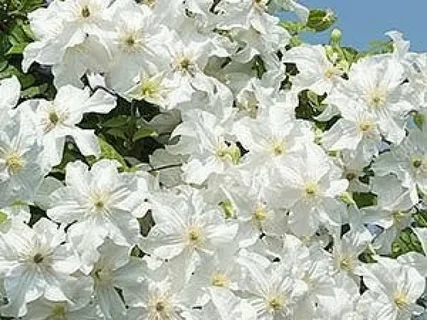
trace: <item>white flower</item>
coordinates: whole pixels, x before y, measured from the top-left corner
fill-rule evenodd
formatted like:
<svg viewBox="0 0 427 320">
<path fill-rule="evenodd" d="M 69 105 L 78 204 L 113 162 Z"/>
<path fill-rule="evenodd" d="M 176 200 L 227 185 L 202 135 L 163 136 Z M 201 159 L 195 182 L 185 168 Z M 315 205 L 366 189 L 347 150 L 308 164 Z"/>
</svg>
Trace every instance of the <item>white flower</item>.
<svg viewBox="0 0 427 320">
<path fill-rule="evenodd" d="M 336 151 L 337 150 L 350 150 L 356 153 L 361 153 L 361 158 L 370 161 L 373 156 L 377 155 L 381 138 L 380 132 L 378 126 L 378 121 L 374 114 L 368 110 L 368 108 L 353 100 L 344 95 L 335 95 L 327 99 L 328 103 L 336 106 L 340 110 L 342 117 L 322 136 L 322 145 L 328 150 Z"/>
<path fill-rule="evenodd" d="M 83 278 L 78 281 L 72 283 L 68 283 L 66 288 L 68 296 L 70 297 L 70 301 L 52 301 L 42 298 L 36 300 L 28 304 L 28 313 L 21 319 L 26 320 L 57 320 L 61 319 L 74 320 L 95 320 L 100 318 L 96 314 L 96 309 L 94 303 L 92 303 L 91 298 L 93 287 L 93 283 L 90 278 Z"/>
<path fill-rule="evenodd" d="M 362 59 L 352 66 L 349 72 L 349 81 L 342 81 L 344 91 L 351 97 L 368 108 L 378 122 L 379 128 L 386 139 L 394 143 L 399 144 L 405 136 L 405 121 L 408 117 L 408 113 L 414 108 L 410 96 L 410 89 L 407 84 L 403 84 L 405 77 L 405 72 L 403 67 L 400 63 L 393 59 L 371 57 Z"/>
<path fill-rule="evenodd" d="M 134 213 L 143 199 L 139 199 L 138 194 L 134 191 L 138 189 L 136 177 L 129 176 L 118 173 L 116 161 L 102 160 L 93 165 L 90 172 L 87 166 L 80 161 L 68 164 L 66 168 L 66 186 L 54 192 L 53 196 L 57 201 L 47 212 L 48 216 L 55 221 L 65 224 L 73 223 L 68 231 L 69 236 L 77 251 L 82 255 L 83 271 L 87 272 L 91 265 L 97 260 L 99 255 L 96 249 L 103 243 L 105 238 L 109 237 L 116 245 L 129 246 L 137 243 L 139 238 L 139 225 Z"/>
<path fill-rule="evenodd" d="M 337 66 L 332 63 L 328 58 L 324 47 L 319 45 L 314 46 L 302 45 L 291 49 L 285 53 L 284 61 L 295 63 L 299 72 L 292 81 L 298 91 L 308 89 L 319 95 L 323 95 L 325 92 L 329 94 L 338 82 L 344 72 Z"/>
<path fill-rule="evenodd" d="M 20 97 L 20 93 L 21 87 L 20 83 L 16 76 L 11 77 L 0 81 L 0 108 L 1 112 L 7 112 L 16 106 Z"/>
<path fill-rule="evenodd" d="M 374 224 L 384 229 L 382 233 L 375 239 L 375 245 L 379 246 L 378 253 L 387 254 L 391 253 L 391 244 L 401 230 L 409 226 L 412 220 L 412 215 L 413 211 L 411 210 L 418 200 L 417 196 L 413 194 L 411 189 L 404 188 L 396 177 L 392 176 L 387 176 L 383 177 L 374 177 L 373 182 L 372 192 L 377 194 L 377 205 L 372 207 L 367 207 L 362 209 L 364 223 Z"/>
<path fill-rule="evenodd" d="M 427 194 L 427 146 L 425 142 L 427 137 L 427 133 L 414 128 L 405 138 L 399 146 L 392 146 L 390 152 L 386 152 L 382 154 L 377 161 L 373 164 L 373 168 L 377 175 L 383 176 L 393 172 L 405 185 L 409 184 L 412 188 L 411 192 L 416 193 L 416 185 L 420 191 Z M 407 181 L 409 177 L 409 183 Z"/>
<path fill-rule="evenodd" d="M 136 292 L 141 285 L 143 274 L 142 263 L 140 258 L 130 257 L 130 247 L 116 246 L 111 240 L 107 239 L 103 245 L 98 250 L 100 254 L 99 258 L 92 268 L 90 274 L 94 282 L 94 290 L 95 300 L 99 305 L 105 319 L 112 320 L 124 318 L 126 313 L 126 309 L 123 301 L 116 289 L 120 290 L 125 297 L 129 292 Z"/>
<path fill-rule="evenodd" d="M 168 31 L 158 20 L 156 16 L 147 9 L 138 5 L 132 1 L 122 1 L 122 5 L 116 9 L 114 13 L 115 25 L 115 31 L 111 34 L 112 50 L 111 66 L 106 76 L 107 84 L 119 92 L 123 93 L 131 87 L 132 81 L 142 70 L 148 74 L 159 68 L 168 58 L 166 54 L 166 44 L 170 42 L 170 36 Z"/>
<path fill-rule="evenodd" d="M 339 169 L 331 164 L 320 149 L 313 147 L 307 147 L 300 155 L 286 158 L 286 166 L 280 167 L 280 174 L 281 178 L 278 182 L 277 196 L 286 208 L 290 209 L 291 213 L 289 217 L 289 225 L 292 231 L 298 235 L 312 235 L 317 229 L 321 222 L 327 226 L 337 226 L 341 221 L 339 210 L 339 204 L 335 198 L 345 192 L 348 186 L 348 181 L 345 179 L 341 179 L 341 173 Z"/>
<path fill-rule="evenodd" d="M 265 268 L 260 264 L 243 256 L 239 258 L 242 265 L 247 271 L 247 276 L 244 289 L 248 294 L 248 300 L 257 312 L 258 320 L 288 319 L 297 316 L 298 312 L 296 308 L 298 302 L 306 293 L 307 289 L 306 285 L 301 281 L 293 278 L 285 261 L 278 263 L 272 263 L 269 267 Z"/>
<path fill-rule="evenodd" d="M 43 160 L 43 150 L 33 123 L 20 112 L 16 112 L 13 116 L 9 117 L 7 112 L 0 115 L 1 121 L 0 130 L 0 204 L 4 206 L 16 201 L 20 201 L 29 202 L 33 201 L 38 188 L 41 183 L 46 172 L 46 167 Z"/>
<path fill-rule="evenodd" d="M 100 150 L 96 137 L 93 130 L 84 130 L 76 126 L 82 119 L 84 114 L 90 112 L 107 113 L 116 106 L 116 101 L 114 97 L 101 90 L 96 91 L 91 97 L 89 88 L 83 89 L 79 89 L 72 86 L 66 86 L 59 89 L 54 101 L 38 100 L 31 100 L 21 105 L 22 112 L 30 117 L 33 117 L 38 129 L 43 138 L 43 143 L 46 156 L 50 165 L 55 166 L 61 162 L 64 148 L 65 140 L 67 136 L 73 137 L 82 154 L 99 156 Z"/>
<path fill-rule="evenodd" d="M 221 125 L 217 117 L 210 113 L 198 110 L 183 114 L 183 123 L 178 126 L 173 132 L 173 136 L 180 136 L 180 141 L 175 145 L 168 146 L 167 150 L 173 154 L 181 154 L 183 155 L 190 154 L 188 161 L 182 168 L 184 172 L 184 177 L 187 182 L 192 183 L 201 184 L 214 173 L 220 174 L 230 167 L 238 163 L 240 156 L 240 149 L 231 141 L 227 141 L 227 137 L 229 133 L 225 127 Z"/>
<path fill-rule="evenodd" d="M 392 259 L 381 257 L 376 264 L 369 264 L 369 271 L 363 277 L 363 281 L 369 289 L 362 296 L 360 303 L 366 304 L 371 303 L 371 316 L 365 319 L 391 320 L 400 319 L 409 319 L 413 313 L 422 311 L 422 307 L 414 304 L 424 291 L 425 287 L 425 280 L 414 268 L 403 265 Z"/>
<path fill-rule="evenodd" d="M 31 229 L 26 225 L 19 223 L 15 224 L 7 234 L 0 236 L 0 272 L 4 278 L 8 304 L 2 307 L 2 314 L 13 316 L 23 316 L 27 311 L 26 304 L 41 297 L 54 301 L 68 301 L 66 290 L 68 283 L 74 280 L 69 276 L 80 268 L 79 258 L 68 242 L 64 244 L 65 236 L 63 229 L 58 229 L 57 225 L 46 219 L 42 219 Z"/>
<path fill-rule="evenodd" d="M 175 277 L 168 273 L 166 269 L 156 269 L 154 275 L 141 283 L 137 291 L 134 292 L 133 297 L 130 303 L 131 307 L 128 312 L 129 319 L 138 320 L 154 319 L 157 320 L 176 320 L 195 319 L 191 316 L 195 311 L 192 310 L 186 295 L 185 288 L 179 278 Z"/>
<path fill-rule="evenodd" d="M 213 255 L 217 249 L 227 246 L 237 234 L 237 224 L 230 222 L 225 222 L 218 208 L 207 205 L 199 193 L 194 190 L 189 189 L 187 196 L 174 197 L 170 194 L 169 204 L 165 203 L 156 203 L 153 207 L 153 216 L 155 225 L 141 244 L 142 250 L 156 257 L 163 259 L 171 259 L 179 257 L 184 260 L 184 266 L 185 264 L 189 271 L 202 255 Z"/>
</svg>

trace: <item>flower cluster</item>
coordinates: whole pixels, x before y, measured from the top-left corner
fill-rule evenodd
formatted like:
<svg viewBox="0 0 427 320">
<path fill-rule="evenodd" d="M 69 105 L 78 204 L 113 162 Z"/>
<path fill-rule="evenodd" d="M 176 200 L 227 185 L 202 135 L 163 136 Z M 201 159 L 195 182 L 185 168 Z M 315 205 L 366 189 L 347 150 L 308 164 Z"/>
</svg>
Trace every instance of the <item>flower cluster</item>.
<svg viewBox="0 0 427 320">
<path fill-rule="evenodd" d="M 21 85 L 15 76 L 0 82 L 0 274 L 0 315 L 22 319 L 175 320 L 212 319 L 271 320 L 276 319 L 317 320 L 405 320 L 424 312 L 422 300 L 427 272 L 427 226 L 425 222 L 427 191 L 427 77 L 427 55 L 410 52 L 408 43 L 398 32 L 390 32 L 392 52 L 355 57 L 335 40 L 329 46 L 296 44 L 294 34 L 279 24 L 276 14 L 284 10 L 294 11 L 304 26 L 310 18 L 309 10 L 293 0 L 143 0 L 141 4 L 133 0 L 58 0 L 31 13 L 28 20 L 36 39 L 25 48 L 22 68 L 26 71 L 36 63 L 51 68 L 57 92 L 53 101 L 41 99 L 20 100 Z M 98 135 L 102 125 L 86 127 L 85 118 L 101 119 L 112 112 L 120 113 L 118 102 L 130 108 L 141 102 L 159 111 L 149 119 L 132 110 L 132 116 L 154 129 L 157 146 L 145 162 L 136 155 L 131 170 L 103 153 Z M 419 245 L 416 249 L 403 252 L 395 241 L 402 235 Z M 64 158 L 69 144 L 75 147 L 80 160 Z"/>
</svg>

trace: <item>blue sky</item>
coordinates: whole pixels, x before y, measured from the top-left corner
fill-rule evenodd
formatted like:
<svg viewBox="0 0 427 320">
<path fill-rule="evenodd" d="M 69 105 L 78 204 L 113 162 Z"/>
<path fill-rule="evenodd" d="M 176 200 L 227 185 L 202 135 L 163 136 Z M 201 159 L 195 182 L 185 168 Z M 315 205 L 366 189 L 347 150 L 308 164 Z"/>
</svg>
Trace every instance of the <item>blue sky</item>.
<svg viewBox="0 0 427 320">
<path fill-rule="evenodd" d="M 403 32 L 405 38 L 411 41 L 411 50 L 419 52 L 422 51 L 427 51 L 427 20 L 426 16 L 427 10 L 427 0 L 408 0 L 404 1 L 398 0 L 300 0 L 300 2 L 310 8 L 330 8 L 338 15 L 338 21 L 335 26 L 339 28 L 343 31 L 343 44 L 360 49 L 366 49 L 371 40 L 386 40 L 387 38 L 384 33 L 391 30 L 397 30 Z M 326 42 L 330 31 L 326 31 L 326 34 L 319 35 L 315 38 L 309 37 L 309 42 Z"/>
</svg>

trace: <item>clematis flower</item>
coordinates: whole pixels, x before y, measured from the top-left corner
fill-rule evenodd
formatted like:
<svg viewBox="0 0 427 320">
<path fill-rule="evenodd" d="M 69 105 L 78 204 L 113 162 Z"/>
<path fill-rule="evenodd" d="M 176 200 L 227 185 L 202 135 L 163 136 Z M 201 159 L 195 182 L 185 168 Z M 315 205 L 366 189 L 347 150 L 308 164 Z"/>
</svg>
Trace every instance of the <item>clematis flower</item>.
<svg viewBox="0 0 427 320">
<path fill-rule="evenodd" d="M 116 161 L 102 160 L 95 163 L 89 171 L 87 166 L 79 161 L 67 165 L 66 170 L 65 186 L 55 191 L 52 196 L 56 201 L 54 205 L 47 210 L 47 215 L 53 220 L 66 225 L 73 223 L 70 227 L 68 233 L 70 240 L 81 255 L 83 264 L 82 271 L 87 272 L 99 256 L 97 248 L 104 243 L 105 238 L 109 237 L 116 245 L 128 246 L 136 244 L 139 238 L 139 227 L 137 219 L 134 215 L 142 200 L 137 196 L 138 185 L 137 178 L 118 173 Z"/>
<path fill-rule="evenodd" d="M 9 232 L 0 236 L 0 273 L 4 278 L 4 282 L 8 303 L 0 308 L 2 314 L 16 317 L 25 315 L 27 311 L 27 303 L 43 297 L 51 301 L 68 301 L 66 287 L 69 282 L 78 281 L 70 276 L 80 268 L 80 260 L 70 243 L 64 243 L 65 234 L 62 228 L 58 229 L 56 224 L 46 219 L 42 219 L 31 228 L 21 223 L 16 223 Z"/>
<path fill-rule="evenodd" d="M 43 155 L 43 148 L 32 121 L 24 116 L 21 112 L 16 112 L 10 117 L 7 111 L 0 115 L 1 122 L 0 128 L 0 206 L 6 206 L 17 201 L 24 201 L 29 203 L 34 200 L 38 188 L 42 182 L 47 168 Z"/>
<path fill-rule="evenodd" d="M 72 86 L 66 86 L 59 89 L 54 101 L 38 100 L 30 100 L 21 105 L 22 112 L 33 118 L 39 132 L 42 137 L 43 144 L 48 161 L 51 167 L 61 163 L 66 137 L 71 136 L 75 141 L 83 155 L 92 155 L 99 156 L 100 150 L 96 137 L 93 130 L 84 130 L 76 126 L 82 119 L 84 114 L 90 112 L 107 113 L 113 109 L 116 105 L 116 101 L 114 97 L 101 90 L 97 91 L 91 96 L 89 89 L 79 89 Z"/>
<path fill-rule="evenodd" d="M 293 232 L 299 235 L 312 235 L 317 229 L 321 222 L 328 226 L 339 225 L 341 217 L 339 211 L 339 205 L 335 198 L 345 192 L 348 186 L 348 181 L 345 179 L 341 179 L 341 173 L 339 169 L 331 164 L 325 157 L 322 151 L 317 148 L 311 147 L 301 152 L 301 157 L 286 158 L 287 165 L 280 167 L 281 179 L 277 190 L 280 194 L 280 198 L 284 206 L 292 211 L 289 217 L 289 226 Z"/>
</svg>

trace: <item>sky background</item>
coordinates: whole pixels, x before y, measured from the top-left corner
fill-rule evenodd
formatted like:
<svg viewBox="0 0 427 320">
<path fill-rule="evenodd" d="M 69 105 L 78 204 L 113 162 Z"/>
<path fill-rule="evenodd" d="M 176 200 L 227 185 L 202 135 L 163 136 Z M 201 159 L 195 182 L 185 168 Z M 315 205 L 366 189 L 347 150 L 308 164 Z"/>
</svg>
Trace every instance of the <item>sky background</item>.
<svg viewBox="0 0 427 320">
<path fill-rule="evenodd" d="M 335 26 L 341 29 L 343 33 L 343 45 L 350 46 L 360 49 L 366 49 L 370 41 L 375 40 L 388 40 L 384 33 L 391 30 L 397 30 L 404 33 L 404 38 L 411 41 L 411 50 L 419 52 L 427 50 L 427 0 L 408 0 L 404 1 L 398 0 L 300 0 L 299 2 L 310 8 L 316 8 L 323 9 L 330 8 L 337 14 L 338 20 Z M 321 42 L 325 43 L 329 38 L 330 29 L 314 37 L 310 36 L 303 37 L 310 42 Z"/>
</svg>

